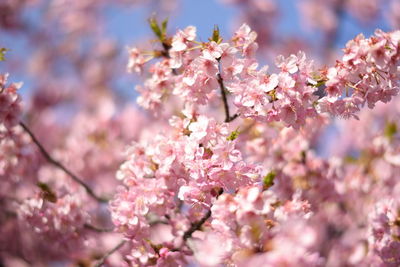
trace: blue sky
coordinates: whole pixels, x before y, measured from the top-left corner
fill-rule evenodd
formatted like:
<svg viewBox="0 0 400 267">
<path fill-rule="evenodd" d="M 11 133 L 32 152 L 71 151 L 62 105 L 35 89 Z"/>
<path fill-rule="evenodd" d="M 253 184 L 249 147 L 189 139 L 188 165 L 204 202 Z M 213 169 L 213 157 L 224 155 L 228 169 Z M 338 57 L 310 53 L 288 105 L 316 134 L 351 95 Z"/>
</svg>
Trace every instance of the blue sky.
<svg viewBox="0 0 400 267">
<path fill-rule="evenodd" d="M 219 26 L 221 31 L 225 36 L 231 33 L 234 18 L 240 14 L 240 10 L 236 6 L 223 4 L 221 0 L 179 0 L 180 4 L 176 12 L 170 15 L 170 31 L 174 33 L 176 29 L 183 28 L 189 25 L 193 25 L 197 27 L 199 36 L 206 39 L 210 34 L 215 24 Z M 150 8 L 141 8 L 121 10 L 120 8 L 110 9 L 108 13 L 108 26 L 107 31 L 114 36 L 120 41 L 131 45 L 136 40 L 149 35 L 151 33 L 147 26 L 146 22 L 148 15 L 153 12 Z M 276 1 L 279 5 L 281 14 L 283 17 L 276 26 L 278 31 L 283 35 L 294 35 L 313 38 L 313 32 L 305 32 L 298 14 L 297 6 L 298 0 L 284 0 L 282 1 Z M 376 28 L 380 28 L 384 30 L 390 29 L 383 19 L 379 19 L 377 22 L 371 25 L 363 25 L 359 23 L 347 13 L 341 27 L 342 30 L 337 43 L 339 47 L 343 46 L 347 41 L 359 33 L 363 33 L 368 36 L 372 34 Z"/>
</svg>

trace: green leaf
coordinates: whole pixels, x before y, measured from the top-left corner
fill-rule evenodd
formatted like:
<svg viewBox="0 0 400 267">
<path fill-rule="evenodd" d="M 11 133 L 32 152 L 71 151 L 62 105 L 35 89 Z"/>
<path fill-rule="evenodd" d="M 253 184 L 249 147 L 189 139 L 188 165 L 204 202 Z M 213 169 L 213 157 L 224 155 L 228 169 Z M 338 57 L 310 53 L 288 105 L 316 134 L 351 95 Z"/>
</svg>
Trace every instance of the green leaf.
<svg viewBox="0 0 400 267">
<path fill-rule="evenodd" d="M 385 45 L 384 48 L 391 51 L 394 49 L 389 46 L 389 45 Z"/>
<path fill-rule="evenodd" d="M 388 122 L 385 127 L 384 131 L 384 135 L 389 139 L 392 139 L 397 132 L 397 127 L 396 123 L 392 122 Z"/>
<path fill-rule="evenodd" d="M 354 164 L 358 163 L 358 161 L 359 159 L 353 156 L 349 155 L 348 155 L 343 158 L 344 162 L 350 164 Z"/>
<path fill-rule="evenodd" d="M 326 80 L 320 80 L 316 82 L 318 83 L 314 86 L 316 87 L 319 87 L 323 85 L 325 85 Z"/>
<path fill-rule="evenodd" d="M 11 51 L 8 49 L 4 48 L 0 48 L 0 61 L 4 61 L 5 59 L 5 54 L 7 51 Z"/>
<path fill-rule="evenodd" d="M 57 197 L 56 195 L 47 184 L 42 182 L 38 182 L 37 185 L 41 190 L 42 196 L 44 199 L 48 201 L 53 203 L 57 202 Z"/>
<path fill-rule="evenodd" d="M 270 98 L 270 102 L 274 102 L 274 101 L 278 100 L 277 95 L 276 89 L 274 89 L 272 90 L 267 93 L 266 94 L 270 96 L 271 100 Z"/>
<path fill-rule="evenodd" d="M 238 138 L 236 137 L 238 137 L 240 133 L 238 129 L 237 129 L 231 133 L 227 138 L 228 141 L 232 141 L 236 139 Z"/>
<path fill-rule="evenodd" d="M 217 43 L 220 43 L 222 40 L 220 36 L 220 31 L 218 25 L 214 25 L 214 27 L 211 40 Z"/>
<path fill-rule="evenodd" d="M 320 80 L 316 80 L 316 81 L 315 85 L 314 83 L 309 83 L 308 81 L 307 85 L 315 88 L 318 88 L 324 85 L 325 85 L 326 81 L 327 80 L 321 79 Z"/>
<path fill-rule="evenodd" d="M 263 181 L 263 185 L 264 189 L 267 189 L 273 186 L 274 184 L 274 180 L 276 176 L 276 172 L 274 171 L 270 171 L 265 177 L 264 175 Z"/>
<path fill-rule="evenodd" d="M 158 38 L 158 39 L 162 41 L 162 31 L 159 26 L 157 20 L 156 21 L 155 17 L 151 17 L 149 20 L 149 24 L 153 32 Z"/>
<path fill-rule="evenodd" d="M 166 37 L 167 33 L 168 18 L 166 18 L 163 22 L 162 20 L 161 28 L 162 40 L 160 41 L 164 41 Z"/>
</svg>

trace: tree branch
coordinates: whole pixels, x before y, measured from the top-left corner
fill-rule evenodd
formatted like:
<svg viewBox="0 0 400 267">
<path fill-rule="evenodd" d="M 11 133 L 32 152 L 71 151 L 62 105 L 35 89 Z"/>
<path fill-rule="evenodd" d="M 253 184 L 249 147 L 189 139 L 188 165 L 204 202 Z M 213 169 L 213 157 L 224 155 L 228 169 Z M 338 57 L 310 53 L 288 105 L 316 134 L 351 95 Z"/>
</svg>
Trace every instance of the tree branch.
<svg viewBox="0 0 400 267">
<path fill-rule="evenodd" d="M 94 226 L 90 224 L 84 224 L 84 227 L 90 230 L 101 233 L 104 232 L 113 232 L 113 229 L 109 228 L 100 228 L 96 226 Z"/>
<path fill-rule="evenodd" d="M 94 192 L 85 182 L 71 171 L 69 170 L 63 165 L 52 157 L 43 146 L 33 133 L 22 121 L 20 121 L 20 125 L 31 138 L 47 161 L 50 163 L 63 171 L 69 176 L 76 182 L 81 185 L 92 198 L 99 202 L 107 202 L 108 200 L 104 198 L 97 196 Z"/>
<path fill-rule="evenodd" d="M 95 267 L 101 267 L 104 263 L 107 258 L 122 247 L 125 243 L 126 241 L 124 240 L 122 241 L 116 246 L 104 255 L 103 256 L 96 265 L 93 266 Z"/>
<path fill-rule="evenodd" d="M 201 227 L 211 216 L 211 210 L 208 210 L 206 214 L 205 214 L 203 218 L 202 218 L 197 222 L 192 224 L 189 230 L 188 230 L 184 233 L 183 238 L 185 241 L 192 236 L 193 233 L 201 228 Z"/>
<path fill-rule="evenodd" d="M 192 224 L 190 228 L 184 233 L 183 237 L 184 241 L 185 241 L 190 238 L 195 231 L 199 230 L 206 221 L 210 218 L 212 214 L 211 209 L 209 209 L 205 215 L 197 222 Z M 216 197 L 218 198 L 223 192 L 223 190 L 221 187 Z"/>
<path fill-rule="evenodd" d="M 230 116 L 229 106 L 226 93 L 226 89 L 223 83 L 223 81 L 222 77 L 220 73 L 217 74 L 217 78 L 218 84 L 219 84 L 223 102 L 225 114 L 225 122 L 227 123 L 232 121 L 236 119 L 239 115 L 237 114 Z M 218 60 L 218 64 L 220 62 L 219 58 Z"/>
</svg>

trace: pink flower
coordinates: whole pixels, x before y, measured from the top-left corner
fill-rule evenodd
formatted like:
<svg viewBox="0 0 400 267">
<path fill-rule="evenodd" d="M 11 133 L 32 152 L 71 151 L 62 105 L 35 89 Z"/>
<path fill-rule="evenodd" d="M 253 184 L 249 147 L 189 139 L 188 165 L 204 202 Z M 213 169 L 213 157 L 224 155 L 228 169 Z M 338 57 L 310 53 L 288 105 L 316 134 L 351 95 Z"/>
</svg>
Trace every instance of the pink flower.
<svg viewBox="0 0 400 267">
<path fill-rule="evenodd" d="M 292 74 L 298 71 L 297 61 L 298 61 L 297 57 L 294 55 L 292 55 L 285 59 L 283 56 L 278 56 L 275 61 L 276 66 L 280 68 L 282 72 L 287 72 L 291 74 Z"/>
<path fill-rule="evenodd" d="M 20 102 L 21 102 L 19 95 L 18 96 L 17 91 L 22 85 L 22 83 L 14 83 L 7 85 L 8 74 L 0 75 L 0 128 L 2 126 L 9 130 L 19 123 L 19 118 L 21 111 L 21 106 Z M 0 135 L 2 130 L 0 129 Z"/>
<path fill-rule="evenodd" d="M 208 43 L 207 43 L 204 50 L 203 49 L 203 54 L 207 56 L 208 57 L 212 57 L 216 59 L 222 58 L 221 57 L 223 53 L 223 50 L 220 45 L 213 41 L 212 41 Z"/>
<path fill-rule="evenodd" d="M 235 143 L 233 142 L 229 142 L 227 143 L 223 143 L 212 148 L 213 154 L 211 158 L 211 161 L 214 166 L 221 166 L 222 170 L 231 170 L 234 164 L 237 162 L 241 161 L 242 159 L 240 151 L 236 150 L 235 147 Z"/>
<path fill-rule="evenodd" d="M 369 235 L 369 243 L 372 249 L 371 253 L 377 254 L 386 266 L 397 266 L 400 262 L 400 257 L 397 252 L 400 247 L 400 243 L 397 239 L 400 233 L 400 228 L 397 224 L 399 216 L 399 203 L 392 198 L 388 198 L 380 201 L 376 204 L 373 211 L 370 215 Z"/>
<path fill-rule="evenodd" d="M 199 263 L 205 266 L 216 266 L 224 262 L 227 257 L 228 253 L 232 248 L 231 240 L 220 234 L 213 232 L 209 232 L 202 235 L 198 235 L 198 237 L 194 238 L 193 243 L 194 256 Z"/>
<path fill-rule="evenodd" d="M 137 48 L 134 47 L 129 49 L 129 59 L 127 67 L 128 72 L 134 72 L 141 73 L 143 70 L 143 66 L 146 62 L 145 58 L 143 57 L 141 53 Z"/>
<path fill-rule="evenodd" d="M 141 265 L 147 265 L 148 263 L 151 259 L 156 257 L 156 253 L 149 243 L 148 241 L 132 241 L 132 249 L 130 255 L 127 256 L 128 259 Z"/>
<path fill-rule="evenodd" d="M 178 31 L 178 33 L 173 37 L 172 44 L 172 51 L 181 52 L 187 49 L 191 41 L 195 40 L 196 36 L 196 28 L 193 26 L 189 26 L 183 30 Z"/>
</svg>

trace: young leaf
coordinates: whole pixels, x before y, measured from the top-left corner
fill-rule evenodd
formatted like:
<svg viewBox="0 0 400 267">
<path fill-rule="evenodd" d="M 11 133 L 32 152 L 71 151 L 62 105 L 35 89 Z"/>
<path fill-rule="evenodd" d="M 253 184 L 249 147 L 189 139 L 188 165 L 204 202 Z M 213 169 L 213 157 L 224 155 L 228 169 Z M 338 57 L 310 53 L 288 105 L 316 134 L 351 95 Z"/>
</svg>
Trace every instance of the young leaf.
<svg viewBox="0 0 400 267">
<path fill-rule="evenodd" d="M 232 141 L 236 139 L 240 133 L 238 129 L 237 129 L 231 133 L 227 138 L 228 141 Z"/>
<path fill-rule="evenodd" d="M 270 171 L 265 177 L 264 175 L 263 182 L 263 188 L 266 189 L 267 189 L 273 186 L 274 184 L 274 180 L 276 176 L 276 172 L 274 171 Z"/>
<path fill-rule="evenodd" d="M 5 48 L 0 48 L 0 61 L 4 61 L 5 59 L 5 53 L 10 50 Z"/>
<path fill-rule="evenodd" d="M 166 18 L 163 22 L 162 20 L 161 29 L 161 39 L 162 37 L 161 41 L 164 41 L 166 38 L 167 34 L 167 30 L 168 18 Z"/>
<path fill-rule="evenodd" d="M 220 36 L 220 31 L 218 25 L 214 25 L 214 27 L 211 40 L 217 43 L 220 43 L 222 40 Z"/>
<path fill-rule="evenodd" d="M 152 16 L 149 20 L 149 24 L 153 32 L 158 38 L 161 42 L 162 40 L 162 31 L 159 26 L 157 20 L 153 17 Z"/>
<path fill-rule="evenodd" d="M 392 139 L 397 132 L 397 127 L 396 123 L 392 122 L 388 122 L 385 127 L 384 134 L 388 139 Z"/>
<path fill-rule="evenodd" d="M 53 203 L 57 202 L 57 197 L 56 195 L 47 184 L 42 182 L 38 182 L 37 185 L 41 190 L 41 194 L 44 199 L 48 201 Z"/>
</svg>

